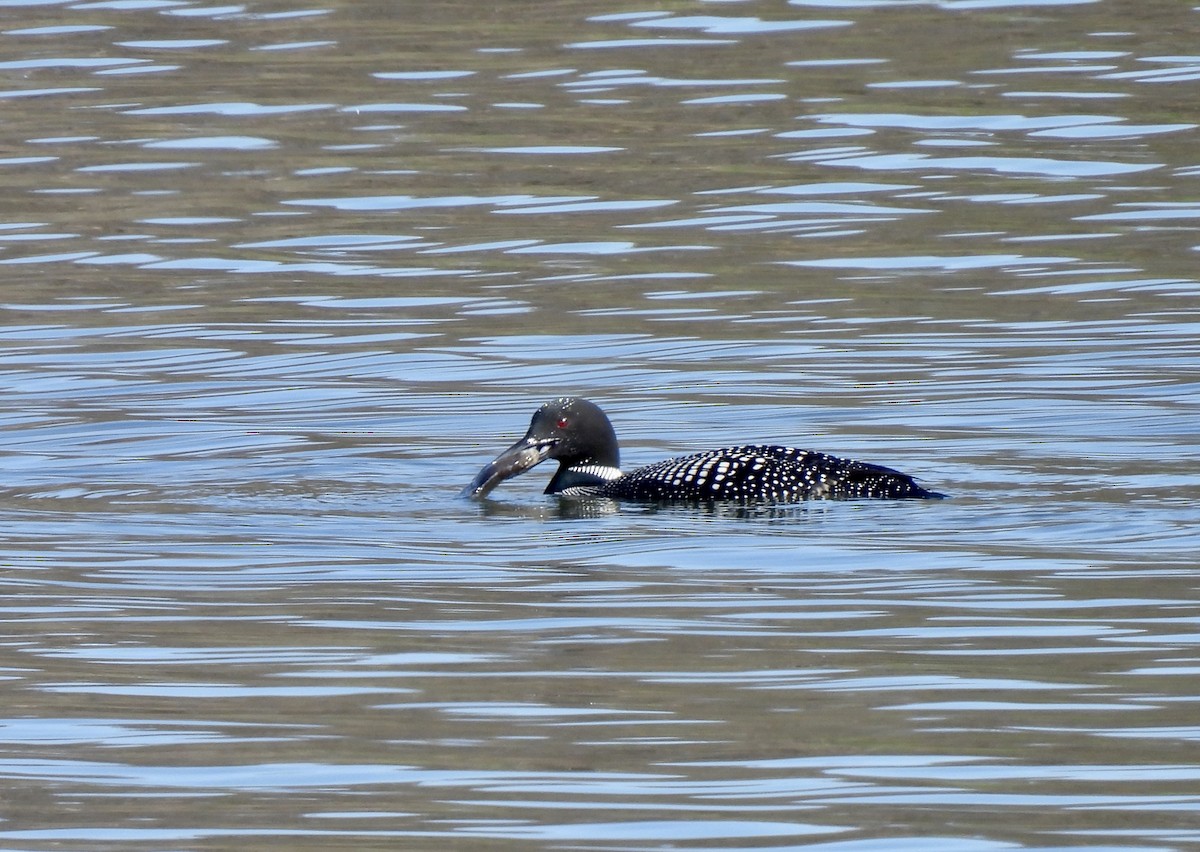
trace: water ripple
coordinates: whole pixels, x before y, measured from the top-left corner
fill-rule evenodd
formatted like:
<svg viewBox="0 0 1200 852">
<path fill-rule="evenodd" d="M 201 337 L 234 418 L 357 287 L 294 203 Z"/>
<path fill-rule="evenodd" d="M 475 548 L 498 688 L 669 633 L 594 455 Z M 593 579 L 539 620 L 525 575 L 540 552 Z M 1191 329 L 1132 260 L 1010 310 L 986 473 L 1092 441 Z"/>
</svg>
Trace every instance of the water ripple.
<svg viewBox="0 0 1200 852">
<path fill-rule="evenodd" d="M 796 0 L 764 17 L 702 3 L 624 11 L 425 4 L 418 15 L 372 7 L 266 8 L 145 0 L 71 4 L 18 0 L 4 42 L 7 206 L 0 216 L 0 331 L 3 678 L 10 711 L 0 722 L 0 783 L 9 787 L 0 842 L 22 848 L 500 846 L 598 848 L 797 846 L 834 851 L 1175 847 L 1197 839 L 1179 820 L 1197 810 L 1195 681 L 1200 609 L 1195 602 L 1197 337 L 1194 119 L 1180 97 L 1199 69 L 1187 5 L 1116 17 L 1106 3 Z M 830 502 L 785 506 L 645 506 L 547 497 L 548 464 L 477 502 L 457 498 L 463 482 L 523 432 L 536 405 L 567 392 L 595 397 L 612 417 L 626 466 L 748 440 L 798 445 L 898 467 L 954 496 L 940 502 Z"/>
</svg>

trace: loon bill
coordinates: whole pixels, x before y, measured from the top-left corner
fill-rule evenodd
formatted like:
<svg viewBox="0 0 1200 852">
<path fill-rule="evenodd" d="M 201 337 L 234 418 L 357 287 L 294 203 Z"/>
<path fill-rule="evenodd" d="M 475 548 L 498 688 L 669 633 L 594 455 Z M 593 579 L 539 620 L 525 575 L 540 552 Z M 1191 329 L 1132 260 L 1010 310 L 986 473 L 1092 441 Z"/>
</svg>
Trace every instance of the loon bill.
<svg viewBox="0 0 1200 852">
<path fill-rule="evenodd" d="M 947 496 L 921 487 L 907 474 L 882 466 L 785 446 L 749 445 L 722 448 L 657 462 L 623 474 L 619 466 L 619 446 L 611 422 L 600 408 L 586 399 L 567 397 L 547 402 L 534 413 L 527 434 L 485 466 L 462 492 L 463 497 L 483 498 L 503 481 L 523 473 L 549 458 L 560 464 L 544 493 L 576 497 L 599 497 L 648 502 L 690 501 L 795 502 L 811 499 L 904 498 L 940 499 Z"/>
</svg>

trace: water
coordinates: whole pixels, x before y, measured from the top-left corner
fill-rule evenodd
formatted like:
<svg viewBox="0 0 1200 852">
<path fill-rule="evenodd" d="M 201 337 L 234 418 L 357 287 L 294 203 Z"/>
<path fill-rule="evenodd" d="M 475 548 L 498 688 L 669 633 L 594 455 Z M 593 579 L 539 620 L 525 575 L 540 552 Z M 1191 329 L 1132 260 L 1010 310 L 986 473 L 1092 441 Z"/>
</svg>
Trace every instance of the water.
<svg viewBox="0 0 1200 852">
<path fill-rule="evenodd" d="M 704 3 L 636 7 L 576 2 L 213 5 L 149 2 L 9 3 L 1 7 L 0 389 L 4 713 L 0 713 L 0 848 L 17 850 L 420 849 L 700 849 L 935 850 L 1191 848 L 1200 836 L 1197 476 L 1198 322 L 1194 9 L 1175 3 Z M 483 463 L 521 434 L 538 403 L 568 392 L 595 398 L 614 418 L 627 466 L 726 443 L 782 441 L 898 467 L 955 499 L 933 503 L 824 503 L 750 511 L 639 507 L 587 512 L 542 496 L 548 468 L 504 484 L 482 505 L 455 496 Z"/>
</svg>

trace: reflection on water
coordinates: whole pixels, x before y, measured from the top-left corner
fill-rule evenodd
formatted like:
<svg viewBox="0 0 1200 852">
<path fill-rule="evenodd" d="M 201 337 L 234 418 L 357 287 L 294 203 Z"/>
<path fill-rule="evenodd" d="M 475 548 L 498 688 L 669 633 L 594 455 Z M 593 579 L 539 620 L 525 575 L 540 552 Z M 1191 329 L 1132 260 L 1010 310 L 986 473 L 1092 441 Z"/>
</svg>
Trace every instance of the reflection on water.
<svg viewBox="0 0 1200 852">
<path fill-rule="evenodd" d="M 1197 842 L 1195 508 L 1197 370 L 1195 140 L 1193 10 L 1173 3 L 1006 2 L 717 4 L 635 9 L 563 3 L 334 3 L 321 8 L 173 3 L 8 4 L 0 14 L 5 193 L 0 209 L 0 412 L 5 711 L 0 717 L 1 845 L 24 849 L 425 848 L 810 848 L 823 849 L 1178 848 Z M 543 400 L 569 393 L 601 400 L 618 430 L 627 466 L 743 441 L 787 443 L 899 467 L 956 496 L 952 501 L 819 503 L 784 507 L 662 507 L 545 499 L 537 474 L 511 482 L 480 504 L 456 493 Z"/>
</svg>

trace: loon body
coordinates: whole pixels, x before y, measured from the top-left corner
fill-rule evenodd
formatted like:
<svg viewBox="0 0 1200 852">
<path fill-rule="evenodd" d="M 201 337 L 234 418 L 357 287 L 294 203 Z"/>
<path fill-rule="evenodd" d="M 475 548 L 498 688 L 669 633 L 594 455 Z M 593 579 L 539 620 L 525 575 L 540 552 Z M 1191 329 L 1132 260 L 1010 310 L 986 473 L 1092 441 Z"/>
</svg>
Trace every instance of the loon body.
<svg viewBox="0 0 1200 852">
<path fill-rule="evenodd" d="M 648 502 L 697 501 L 794 502 L 810 499 L 897 498 L 941 498 L 945 496 L 922 488 L 908 475 L 886 467 L 784 446 L 754 445 L 728 447 L 662 461 L 624 473 L 619 468 L 619 446 L 611 422 L 598 406 L 581 398 L 561 398 L 542 405 L 533 416 L 528 433 L 481 470 L 461 495 L 483 498 L 501 482 L 528 470 L 547 459 L 556 459 L 560 465 L 544 493 L 575 497 L 596 497 Z"/>
</svg>

